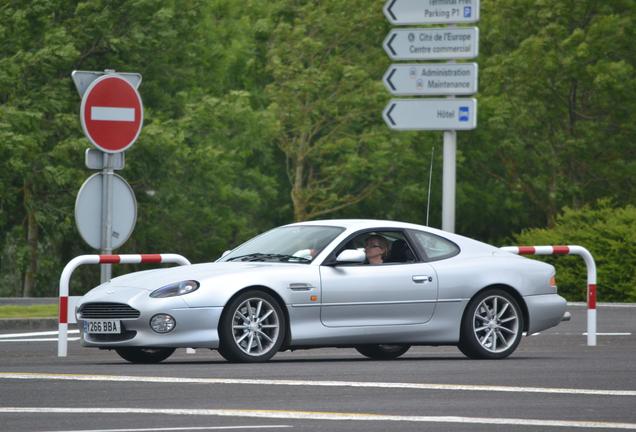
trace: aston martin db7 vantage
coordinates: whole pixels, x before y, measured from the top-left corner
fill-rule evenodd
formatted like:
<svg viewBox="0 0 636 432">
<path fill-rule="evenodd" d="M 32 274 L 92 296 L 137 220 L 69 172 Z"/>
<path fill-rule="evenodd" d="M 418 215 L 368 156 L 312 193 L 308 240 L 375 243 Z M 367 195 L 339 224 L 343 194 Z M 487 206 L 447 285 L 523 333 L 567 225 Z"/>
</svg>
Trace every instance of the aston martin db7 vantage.
<svg viewBox="0 0 636 432">
<path fill-rule="evenodd" d="M 557 292 L 554 266 L 518 256 L 472 239 L 420 225 L 380 220 L 325 220 L 290 224 L 263 233 L 227 252 L 215 262 L 135 272 L 115 278 L 93 289 L 83 296 L 76 310 L 83 346 L 114 350 L 125 360 L 136 363 L 153 363 L 166 359 L 178 348 L 208 348 L 216 350 L 227 360 L 235 362 L 260 362 L 268 360 L 280 350 L 325 347 L 353 347 L 364 356 L 374 359 L 394 359 L 416 345 L 455 345 L 470 359 L 502 359 L 514 352 L 524 334 L 532 334 L 557 325 L 565 317 L 566 302 Z"/>
</svg>

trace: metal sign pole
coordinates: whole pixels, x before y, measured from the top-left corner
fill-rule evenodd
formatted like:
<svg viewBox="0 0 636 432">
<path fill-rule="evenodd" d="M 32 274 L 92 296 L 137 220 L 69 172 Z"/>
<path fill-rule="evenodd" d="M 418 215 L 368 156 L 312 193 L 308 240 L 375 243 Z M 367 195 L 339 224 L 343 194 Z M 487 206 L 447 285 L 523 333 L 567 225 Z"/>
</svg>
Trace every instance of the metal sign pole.
<svg viewBox="0 0 636 432">
<path fill-rule="evenodd" d="M 455 207 L 456 185 L 456 169 L 457 135 L 456 131 L 444 131 L 443 138 L 443 186 L 442 209 L 442 230 L 449 232 L 455 232 Z"/>
<path fill-rule="evenodd" d="M 455 130 L 444 131 L 443 138 L 443 181 L 442 204 L 442 230 L 455 233 L 455 215 L 456 193 L 456 164 L 457 142 L 457 134 Z M 450 30 L 455 27 L 453 23 L 445 27 Z M 455 60 L 451 60 L 445 64 L 452 64 Z M 453 99 L 455 96 L 447 96 L 447 99 Z"/>
<path fill-rule="evenodd" d="M 108 255 L 112 254 L 113 203 L 113 175 L 114 173 L 111 154 L 104 152 L 103 157 L 104 167 L 102 171 L 102 225 L 101 248 L 101 254 Z M 100 282 L 103 283 L 110 281 L 112 274 L 112 264 L 102 264 L 100 270 Z"/>
</svg>

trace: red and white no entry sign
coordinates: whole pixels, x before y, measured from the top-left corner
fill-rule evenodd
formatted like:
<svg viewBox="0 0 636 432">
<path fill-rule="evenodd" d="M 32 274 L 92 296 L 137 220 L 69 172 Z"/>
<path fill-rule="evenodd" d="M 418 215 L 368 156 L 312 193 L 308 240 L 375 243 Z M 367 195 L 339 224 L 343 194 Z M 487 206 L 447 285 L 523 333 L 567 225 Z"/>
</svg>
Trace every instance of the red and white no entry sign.
<svg viewBox="0 0 636 432">
<path fill-rule="evenodd" d="M 88 139 L 100 150 L 110 153 L 116 153 L 126 150 L 135 142 L 139 135 L 143 122 L 143 106 L 140 96 L 135 87 L 122 77 L 110 74 L 102 76 L 91 83 L 84 94 L 81 102 L 80 118 L 83 130 Z"/>
</svg>

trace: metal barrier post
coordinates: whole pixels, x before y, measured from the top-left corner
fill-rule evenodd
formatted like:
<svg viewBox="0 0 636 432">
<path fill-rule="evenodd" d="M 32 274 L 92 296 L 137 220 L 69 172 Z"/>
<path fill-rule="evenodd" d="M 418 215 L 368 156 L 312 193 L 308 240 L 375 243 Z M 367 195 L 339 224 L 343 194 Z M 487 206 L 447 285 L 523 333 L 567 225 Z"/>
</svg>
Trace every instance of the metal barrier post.
<svg viewBox="0 0 636 432">
<path fill-rule="evenodd" d="M 501 247 L 502 250 L 521 255 L 578 255 L 582 257 L 587 267 L 587 303 L 588 307 L 587 316 L 587 346 L 596 346 L 597 332 L 597 328 L 596 324 L 597 320 L 596 310 L 597 286 L 596 264 L 592 255 L 586 248 L 576 245 L 570 246 L 517 246 Z"/>
<path fill-rule="evenodd" d="M 68 329 L 68 302 L 70 279 L 72 274 L 79 266 L 87 264 L 129 264 L 152 263 L 174 263 L 182 265 L 190 265 L 191 263 L 183 256 L 176 254 L 129 254 L 125 255 L 83 255 L 73 258 L 65 267 L 61 275 L 59 289 L 58 335 L 58 357 L 67 357 Z"/>
</svg>

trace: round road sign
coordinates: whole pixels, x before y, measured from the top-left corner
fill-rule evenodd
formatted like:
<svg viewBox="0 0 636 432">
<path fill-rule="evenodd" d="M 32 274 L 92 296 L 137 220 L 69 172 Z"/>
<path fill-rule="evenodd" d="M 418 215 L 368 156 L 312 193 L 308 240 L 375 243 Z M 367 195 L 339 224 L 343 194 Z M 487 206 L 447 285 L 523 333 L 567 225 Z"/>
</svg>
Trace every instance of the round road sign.
<svg viewBox="0 0 636 432">
<path fill-rule="evenodd" d="M 82 238 L 94 249 L 101 249 L 102 215 L 102 173 L 96 173 L 89 177 L 81 187 L 77 196 L 75 206 L 75 219 L 78 230 Z M 137 204 L 132 187 L 120 176 L 113 173 L 112 238 L 112 249 L 117 249 L 125 243 L 133 232 L 137 216 Z"/>
<path fill-rule="evenodd" d="M 110 74 L 102 76 L 91 83 L 84 94 L 81 105 L 80 119 L 85 135 L 99 150 L 110 153 L 115 153 L 123 151 L 130 147 L 138 138 L 143 122 L 143 105 L 139 94 L 134 86 L 120 76 Z"/>
</svg>

